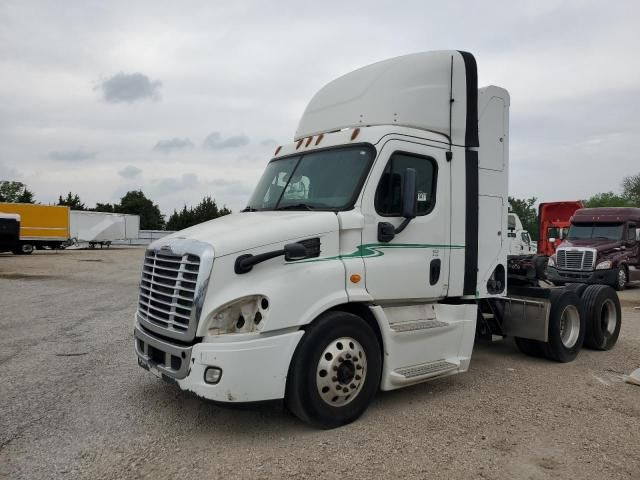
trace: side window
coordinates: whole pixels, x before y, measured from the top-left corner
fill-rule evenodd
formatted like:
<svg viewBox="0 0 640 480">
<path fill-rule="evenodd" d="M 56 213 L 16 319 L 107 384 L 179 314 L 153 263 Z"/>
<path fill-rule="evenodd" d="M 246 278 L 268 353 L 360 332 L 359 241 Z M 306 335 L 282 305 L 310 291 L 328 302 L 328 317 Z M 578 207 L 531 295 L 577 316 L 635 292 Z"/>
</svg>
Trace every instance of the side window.
<svg viewBox="0 0 640 480">
<path fill-rule="evenodd" d="M 628 227 L 628 241 L 635 241 L 636 239 L 636 225 L 634 224 L 629 224 Z"/>
<path fill-rule="evenodd" d="M 435 202 L 437 171 L 437 166 L 434 159 L 406 153 L 397 152 L 391 156 L 383 172 L 375 194 L 375 207 L 378 214 L 385 216 L 400 216 L 402 211 L 402 189 L 404 173 L 407 168 L 412 168 L 416 169 L 417 215 L 419 216 L 428 214 L 433 209 Z"/>
</svg>

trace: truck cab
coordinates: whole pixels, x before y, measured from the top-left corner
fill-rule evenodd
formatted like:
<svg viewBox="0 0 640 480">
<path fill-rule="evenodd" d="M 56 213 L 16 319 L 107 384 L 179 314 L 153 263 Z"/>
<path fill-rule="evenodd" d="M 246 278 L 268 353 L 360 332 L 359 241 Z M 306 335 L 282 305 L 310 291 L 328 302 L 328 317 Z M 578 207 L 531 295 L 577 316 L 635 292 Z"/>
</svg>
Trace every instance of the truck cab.
<svg viewBox="0 0 640 480">
<path fill-rule="evenodd" d="M 537 254 L 549 257 L 554 254 L 557 248 L 566 237 L 570 226 L 571 217 L 578 209 L 582 208 L 582 202 L 578 201 L 562 201 L 558 202 L 551 202 L 541 203 L 538 210 L 539 214 L 539 236 L 537 246 Z"/>
<path fill-rule="evenodd" d="M 524 229 L 520 219 L 518 215 L 512 212 L 510 212 L 508 216 L 508 227 L 509 249 L 509 255 L 512 256 L 528 255 L 536 253 L 536 247 L 534 244 L 528 231 Z"/>
<path fill-rule="evenodd" d="M 476 59 L 468 52 L 436 51 L 397 57 L 356 70 L 327 84 L 310 100 L 291 143 L 277 147 L 244 210 L 174 233 L 151 244 L 145 254 L 134 323 L 135 348 L 140 366 L 169 382 L 209 400 L 225 403 L 283 400 L 288 409 L 303 420 L 327 429 L 358 419 L 379 389 L 389 390 L 468 371 L 479 318 L 482 330 L 524 339 L 519 345 L 526 352 L 540 352 L 557 361 L 571 361 L 583 344 L 586 328 L 575 292 L 537 292 L 533 299 L 526 292 L 507 298 L 509 93 L 498 86 L 478 88 Z M 613 318 L 614 332 L 602 345 L 609 349 L 617 337 L 620 316 Z"/>
<path fill-rule="evenodd" d="M 555 283 L 573 282 L 582 283 L 600 283 L 610 285 L 622 291 L 628 283 L 640 281 L 640 208 L 621 207 L 619 208 L 589 208 L 577 210 L 571 219 L 571 223 L 566 237 L 549 261 L 547 272 L 548 278 Z"/>
</svg>

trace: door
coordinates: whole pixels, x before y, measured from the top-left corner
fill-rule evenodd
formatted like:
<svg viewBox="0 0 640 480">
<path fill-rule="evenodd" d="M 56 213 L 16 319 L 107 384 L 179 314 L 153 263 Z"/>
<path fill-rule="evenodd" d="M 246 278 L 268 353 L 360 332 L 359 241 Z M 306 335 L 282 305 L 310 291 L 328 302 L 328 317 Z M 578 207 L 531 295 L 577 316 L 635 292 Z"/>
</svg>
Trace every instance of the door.
<svg viewBox="0 0 640 480">
<path fill-rule="evenodd" d="M 448 287 L 450 249 L 457 247 L 450 245 L 450 164 L 445 160 L 445 149 L 405 141 L 389 140 L 382 148 L 364 192 L 362 209 L 365 219 L 361 249 L 365 265 L 367 291 L 376 300 L 398 301 L 414 299 L 434 299 L 446 296 Z M 416 170 L 417 215 L 404 230 L 387 243 L 378 240 L 378 224 L 386 221 L 397 227 L 402 223 L 402 189 L 404 173 L 408 167 Z"/>
</svg>

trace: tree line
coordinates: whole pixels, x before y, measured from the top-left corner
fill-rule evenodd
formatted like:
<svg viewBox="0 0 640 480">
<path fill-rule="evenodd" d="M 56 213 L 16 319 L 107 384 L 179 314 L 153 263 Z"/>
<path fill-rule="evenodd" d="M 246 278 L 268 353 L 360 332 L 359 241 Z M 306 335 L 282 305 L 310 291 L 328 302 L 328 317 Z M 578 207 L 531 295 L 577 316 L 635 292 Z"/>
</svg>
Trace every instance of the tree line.
<svg viewBox="0 0 640 480">
<path fill-rule="evenodd" d="M 144 230 L 179 230 L 232 213 L 226 206 L 219 207 L 214 199 L 209 196 L 204 197 L 202 201 L 194 207 L 184 206 L 182 210 L 174 210 L 167 221 L 157 205 L 140 190 L 128 191 L 117 203 L 96 203 L 95 208 L 87 208 L 78 195 L 70 191 L 64 197 L 60 195 L 56 205 L 67 206 L 74 210 L 79 210 L 140 215 L 140 228 Z M 21 203 L 37 203 L 33 192 L 29 190 L 27 186 L 21 182 L 9 181 L 0 181 L 0 202 Z"/>
<path fill-rule="evenodd" d="M 639 174 L 624 177 L 621 184 L 622 194 L 617 194 L 612 191 L 598 193 L 582 201 L 585 208 L 608 207 L 640 207 L 640 172 Z M 520 217 L 524 229 L 528 231 L 533 239 L 538 240 L 538 212 L 534 205 L 537 203 L 537 197 L 533 197 L 524 199 L 509 197 L 509 201 L 512 211 Z"/>
</svg>

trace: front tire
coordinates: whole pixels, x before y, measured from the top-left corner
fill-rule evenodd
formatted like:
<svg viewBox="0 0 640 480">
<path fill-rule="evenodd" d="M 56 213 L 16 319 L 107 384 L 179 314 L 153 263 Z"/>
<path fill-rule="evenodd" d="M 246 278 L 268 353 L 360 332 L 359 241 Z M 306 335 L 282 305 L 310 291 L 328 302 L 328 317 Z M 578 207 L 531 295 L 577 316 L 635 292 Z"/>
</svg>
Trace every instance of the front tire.
<svg viewBox="0 0 640 480">
<path fill-rule="evenodd" d="M 627 273 L 625 268 L 622 264 L 618 270 L 616 281 L 615 289 L 619 291 L 623 291 L 625 289 L 627 282 Z"/>
<path fill-rule="evenodd" d="M 586 327 L 585 346 L 598 350 L 609 350 L 616 344 L 619 334 L 621 326 L 621 309 L 619 300 L 617 295 L 611 287 L 604 285 L 590 285 L 584 292 L 582 299 L 586 320 Z"/>
<path fill-rule="evenodd" d="M 325 313 L 308 328 L 297 348 L 292 360 L 287 381 L 285 400 L 288 409 L 300 419 L 315 426 L 328 429 L 338 427 L 350 423 L 358 418 L 366 409 L 375 395 L 379 387 L 382 363 L 380 347 L 376 335 L 370 326 L 361 318 L 350 313 L 336 311 Z"/>
</svg>

